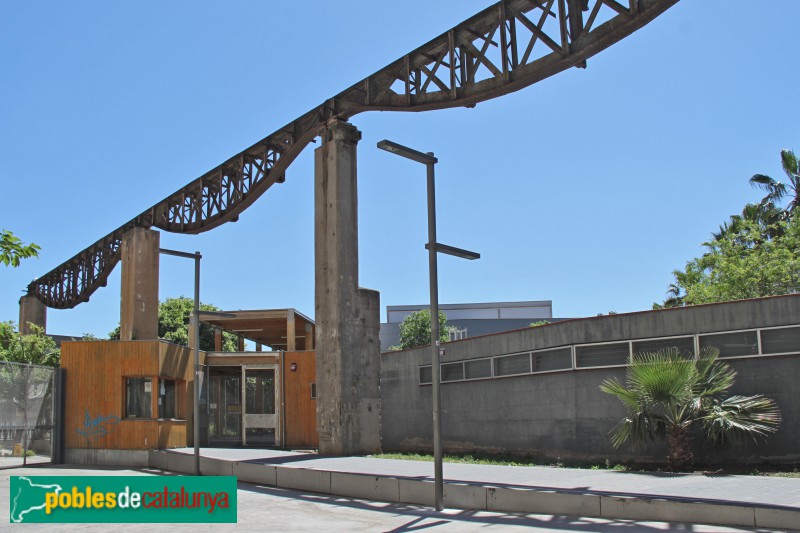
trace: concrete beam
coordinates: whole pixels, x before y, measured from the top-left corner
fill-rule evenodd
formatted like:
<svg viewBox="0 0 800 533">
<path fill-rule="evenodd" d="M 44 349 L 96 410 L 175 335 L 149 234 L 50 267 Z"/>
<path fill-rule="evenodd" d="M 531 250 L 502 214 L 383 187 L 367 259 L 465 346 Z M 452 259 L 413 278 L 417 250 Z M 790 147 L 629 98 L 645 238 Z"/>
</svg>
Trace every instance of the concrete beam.
<svg viewBox="0 0 800 533">
<path fill-rule="evenodd" d="M 160 234 L 156 231 L 136 226 L 122 238 L 122 271 L 120 333 L 120 341 L 137 340 L 154 340 L 158 338 L 158 295 L 159 273 L 159 252 Z"/>
<path fill-rule="evenodd" d="M 356 146 L 361 136 L 355 126 L 340 120 L 331 120 L 322 135 L 323 143 L 315 152 L 315 304 L 316 338 L 317 423 L 320 455 L 352 455 L 373 453 L 380 450 L 380 393 L 379 296 L 377 292 L 359 288 L 358 283 L 357 173 Z"/>
<path fill-rule="evenodd" d="M 20 334 L 31 334 L 30 324 L 38 326 L 46 331 L 46 306 L 37 298 L 31 295 L 27 295 L 20 298 L 19 303 L 20 307 L 19 314 L 19 330 Z"/>
</svg>

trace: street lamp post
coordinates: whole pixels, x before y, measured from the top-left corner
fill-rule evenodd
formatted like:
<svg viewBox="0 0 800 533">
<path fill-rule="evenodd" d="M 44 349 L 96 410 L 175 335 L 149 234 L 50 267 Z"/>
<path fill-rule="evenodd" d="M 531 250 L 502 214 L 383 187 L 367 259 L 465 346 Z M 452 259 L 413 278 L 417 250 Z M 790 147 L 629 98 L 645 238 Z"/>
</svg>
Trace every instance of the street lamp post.
<svg viewBox="0 0 800 533">
<path fill-rule="evenodd" d="M 194 376 L 193 399 L 193 433 L 194 455 L 194 475 L 200 476 L 199 429 L 200 407 L 200 381 L 202 374 L 199 359 L 200 324 L 199 319 L 200 291 L 200 261 L 202 257 L 201 253 L 198 251 L 190 253 L 167 249 L 159 249 L 159 252 L 163 254 L 192 259 L 194 260 L 194 303 L 191 318 L 193 333 Z"/>
<path fill-rule="evenodd" d="M 442 434 L 440 377 L 440 353 L 438 303 L 438 275 L 437 252 L 472 260 L 478 259 L 481 255 L 469 251 L 437 243 L 436 238 L 435 179 L 434 165 L 439 161 L 432 152 L 423 153 L 387 140 L 383 140 L 377 143 L 378 148 L 426 165 L 427 173 L 428 242 L 425 246 L 429 253 L 430 304 L 431 326 L 432 395 L 435 498 L 435 507 L 438 512 L 444 509 L 443 498 Z"/>
</svg>

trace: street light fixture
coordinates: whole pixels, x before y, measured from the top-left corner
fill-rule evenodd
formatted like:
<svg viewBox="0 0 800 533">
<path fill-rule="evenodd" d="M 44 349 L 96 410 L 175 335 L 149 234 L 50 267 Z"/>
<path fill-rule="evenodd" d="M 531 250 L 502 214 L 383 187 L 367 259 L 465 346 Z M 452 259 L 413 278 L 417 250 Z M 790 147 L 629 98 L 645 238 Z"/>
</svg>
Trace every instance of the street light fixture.
<svg viewBox="0 0 800 533">
<path fill-rule="evenodd" d="M 192 253 L 160 248 L 158 252 L 167 255 L 193 259 L 195 264 L 194 283 L 194 301 L 193 310 L 191 316 L 191 322 L 193 329 L 193 337 L 194 369 L 195 371 L 193 393 L 193 433 L 194 455 L 194 475 L 199 476 L 200 474 L 199 431 L 200 405 L 200 380 L 202 376 L 199 359 L 200 326 L 199 319 L 200 292 L 200 261 L 203 255 L 198 251 Z"/>
<path fill-rule="evenodd" d="M 388 140 L 382 140 L 377 143 L 378 148 L 425 165 L 427 169 L 428 242 L 425 246 L 429 253 L 430 301 L 431 329 L 433 424 L 435 500 L 435 507 L 438 512 L 443 510 L 442 426 L 441 417 L 440 367 L 438 304 L 438 277 L 437 252 L 472 260 L 480 258 L 480 254 L 466 250 L 442 244 L 436 242 L 435 179 L 434 166 L 438 161 L 432 152 L 424 153 L 398 144 Z"/>
</svg>

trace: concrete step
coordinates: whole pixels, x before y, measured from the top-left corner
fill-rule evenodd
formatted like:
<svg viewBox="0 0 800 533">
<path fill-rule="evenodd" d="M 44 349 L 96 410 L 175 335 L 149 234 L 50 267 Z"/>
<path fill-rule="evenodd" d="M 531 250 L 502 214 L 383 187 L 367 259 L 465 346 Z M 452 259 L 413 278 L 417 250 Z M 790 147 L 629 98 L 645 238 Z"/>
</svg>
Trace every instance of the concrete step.
<svg viewBox="0 0 800 533">
<path fill-rule="evenodd" d="M 444 481 L 444 505 L 449 508 L 573 516 L 708 524 L 776 529 L 800 529 L 800 509 L 743 502 L 669 496 L 616 494 L 612 491 L 570 490 L 560 488 L 507 486 L 503 484 Z M 434 506 L 434 484 L 430 478 L 367 474 L 279 464 L 267 464 L 257 461 L 201 457 L 201 471 L 203 475 L 236 476 L 239 481 L 302 491 L 397 503 L 405 503 Z M 191 475 L 194 471 L 194 458 L 190 454 L 161 450 L 149 452 L 149 467 Z"/>
</svg>

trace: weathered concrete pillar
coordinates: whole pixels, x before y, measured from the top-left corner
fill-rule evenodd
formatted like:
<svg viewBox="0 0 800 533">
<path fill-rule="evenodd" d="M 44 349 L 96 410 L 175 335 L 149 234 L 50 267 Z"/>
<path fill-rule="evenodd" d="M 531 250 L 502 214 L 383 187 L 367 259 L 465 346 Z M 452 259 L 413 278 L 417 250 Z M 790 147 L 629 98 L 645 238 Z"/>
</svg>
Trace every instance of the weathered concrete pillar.
<svg viewBox="0 0 800 533">
<path fill-rule="evenodd" d="M 159 253 L 160 234 L 156 231 L 140 227 L 136 227 L 123 236 L 122 243 L 121 260 L 122 264 L 121 297 L 120 339 L 124 341 L 129 340 L 152 340 L 158 338 L 158 311 Z"/>
<path fill-rule="evenodd" d="M 46 306 L 37 298 L 31 295 L 27 295 L 20 298 L 19 303 L 20 307 L 19 316 L 19 330 L 20 334 L 31 334 L 30 323 L 39 326 L 46 331 Z"/>
<path fill-rule="evenodd" d="M 358 287 L 357 186 L 356 147 L 361 133 L 349 123 L 335 120 L 329 123 L 323 135 L 323 143 L 315 152 L 315 298 L 316 342 L 317 423 L 320 455 L 349 455 L 373 453 L 380 451 L 380 394 L 379 293 Z"/>
</svg>

